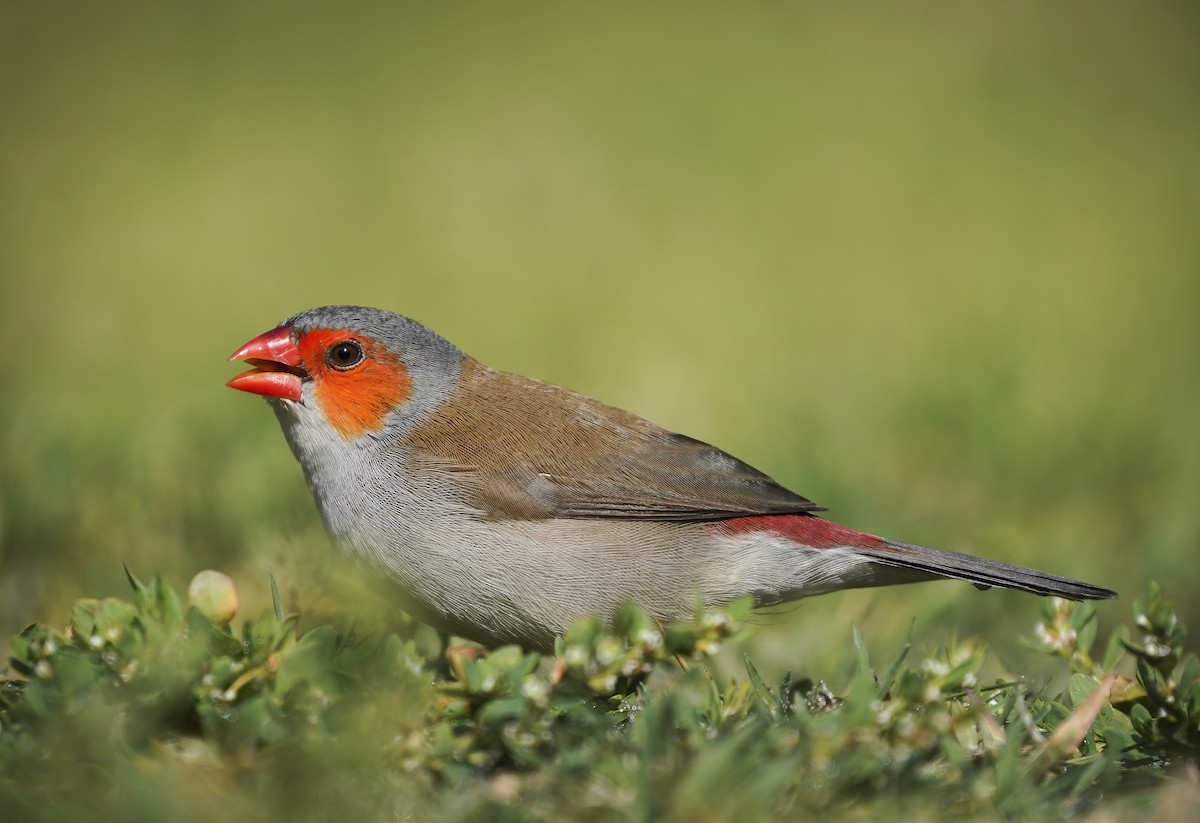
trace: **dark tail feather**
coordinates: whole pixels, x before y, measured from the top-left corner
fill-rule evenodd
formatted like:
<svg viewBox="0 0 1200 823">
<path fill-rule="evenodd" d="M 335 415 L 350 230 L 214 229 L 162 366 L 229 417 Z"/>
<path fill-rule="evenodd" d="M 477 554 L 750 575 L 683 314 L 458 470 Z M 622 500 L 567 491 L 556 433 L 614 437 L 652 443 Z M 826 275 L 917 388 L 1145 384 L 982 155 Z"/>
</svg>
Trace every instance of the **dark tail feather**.
<svg viewBox="0 0 1200 823">
<path fill-rule="evenodd" d="M 936 577 L 965 580 L 982 587 L 998 587 L 1022 590 L 1040 595 L 1057 596 L 1072 600 L 1095 600 L 1117 598 L 1117 593 L 1108 589 L 1034 570 L 984 558 L 893 541 L 885 541 L 886 548 L 857 548 L 879 564 L 921 572 Z"/>
</svg>

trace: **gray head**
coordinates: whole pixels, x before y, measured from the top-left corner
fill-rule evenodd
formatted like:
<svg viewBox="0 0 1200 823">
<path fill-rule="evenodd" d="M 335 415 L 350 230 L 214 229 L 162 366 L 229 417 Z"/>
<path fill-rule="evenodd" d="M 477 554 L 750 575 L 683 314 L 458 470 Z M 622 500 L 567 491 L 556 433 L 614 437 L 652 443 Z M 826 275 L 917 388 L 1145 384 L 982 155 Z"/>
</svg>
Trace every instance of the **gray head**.
<svg viewBox="0 0 1200 823">
<path fill-rule="evenodd" d="M 320 330 L 334 331 L 343 330 L 382 342 L 405 363 L 411 371 L 414 367 L 456 368 L 464 353 L 453 344 L 430 329 L 407 316 L 369 307 L 337 305 L 313 308 L 300 312 L 285 320 L 281 325 L 291 326 L 301 335 Z"/>
<path fill-rule="evenodd" d="M 426 420 L 456 388 L 465 354 L 450 342 L 409 317 L 368 307 L 326 306 L 301 312 L 243 346 L 231 359 L 246 359 L 255 369 L 229 381 L 232 387 L 268 396 L 286 428 L 332 429 L 348 442 L 387 439 L 402 435 Z"/>
<path fill-rule="evenodd" d="M 310 374 L 304 394 L 306 404 L 313 398 L 331 424 L 342 430 L 388 438 L 404 434 L 422 422 L 452 393 L 458 383 L 464 353 L 451 342 L 409 317 L 373 308 L 354 306 L 325 306 L 302 311 L 284 322 L 294 330 L 306 355 Z"/>
</svg>

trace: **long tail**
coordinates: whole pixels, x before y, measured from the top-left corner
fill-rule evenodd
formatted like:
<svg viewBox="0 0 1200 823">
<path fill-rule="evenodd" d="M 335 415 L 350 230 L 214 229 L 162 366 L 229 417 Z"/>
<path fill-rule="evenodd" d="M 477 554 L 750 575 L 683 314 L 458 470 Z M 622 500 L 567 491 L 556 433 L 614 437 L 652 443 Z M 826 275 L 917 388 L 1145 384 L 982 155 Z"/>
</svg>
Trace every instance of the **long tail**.
<svg viewBox="0 0 1200 823">
<path fill-rule="evenodd" d="M 878 564 L 927 573 L 933 576 L 968 581 L 982 588 L 999 587 L 1017 589 L 1041 595 L 1052 595 L 1074 600 L 1096 600 L 1117 598 L 1117 592 L 1105 588 L 1032 569 L 980 557 L 883 539 L 881 547 L 855 547 Z"/>
<path fill-rule="evenodd" d="M 1022 590 L 1036 594 L 1058 596 L 1073 600 L 1095 600 L 1116 598 L 1118 593 L 1105 588 L 1039 571 L 989 559 L 890 540 L 854 530 L 829 520 L 807 513 L 789 515 L 768 515 L 734 518 L 708 525 L 710 529 L 732 535 L 768 532 L 787 538 L 801 547 L 820 550 L 848 549 L 874 566 L 884 566 L 894 571 L 889 574 L 853 574 L 840 565 L 837 574 L 815 575 L 789 596 L 796 597 L 850 587 L 889 585 L 941 578 L 957 579 L 971 582 L 982 588 L 999 587 Z"/>
</svg>

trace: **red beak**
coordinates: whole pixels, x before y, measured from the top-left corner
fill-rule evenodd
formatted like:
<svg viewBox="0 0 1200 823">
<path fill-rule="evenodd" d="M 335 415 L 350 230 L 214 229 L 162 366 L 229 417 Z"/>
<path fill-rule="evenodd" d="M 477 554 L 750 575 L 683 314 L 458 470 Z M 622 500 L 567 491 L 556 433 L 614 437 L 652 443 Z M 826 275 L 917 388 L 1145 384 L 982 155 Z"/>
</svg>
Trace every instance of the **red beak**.
<svg viewBox="0 0 1200 823">
<path fill-rule="evenodd" d="M 300 401 L 303 380 L 308 376 L 303 368 L 298 338 L 291 326 L 280 326 L 249 341 L 229 357 L 229 361 L 244 360 L 254 368 L 236 376 L 226 383 L 228 387 L 265 396 Z"/>
</svg>

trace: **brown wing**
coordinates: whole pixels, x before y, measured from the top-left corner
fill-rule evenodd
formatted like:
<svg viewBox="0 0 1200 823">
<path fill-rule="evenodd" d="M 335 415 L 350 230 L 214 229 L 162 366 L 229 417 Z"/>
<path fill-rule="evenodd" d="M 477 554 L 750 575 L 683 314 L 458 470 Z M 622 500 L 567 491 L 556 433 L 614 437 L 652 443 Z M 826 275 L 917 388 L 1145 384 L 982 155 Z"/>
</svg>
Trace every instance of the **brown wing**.
<svg viewBox="0 0 1200 823">
<path fill-rule="evenodd" d="M 449 398 L 434 418 L 411 432 L 408 441 L 423 455 L 447 464 L 474 493 L 478 507 L 496 519 L 603 518 L 679 520 L 717 520 L 736 516 L 824 511 L 821 507 L 790 491 L 747 464 L 703 442 L 668 431 L 640 417 L 554 385 L 490 369 L 469 358 L 463 364 L 462 388 Z"/>
</svg>

